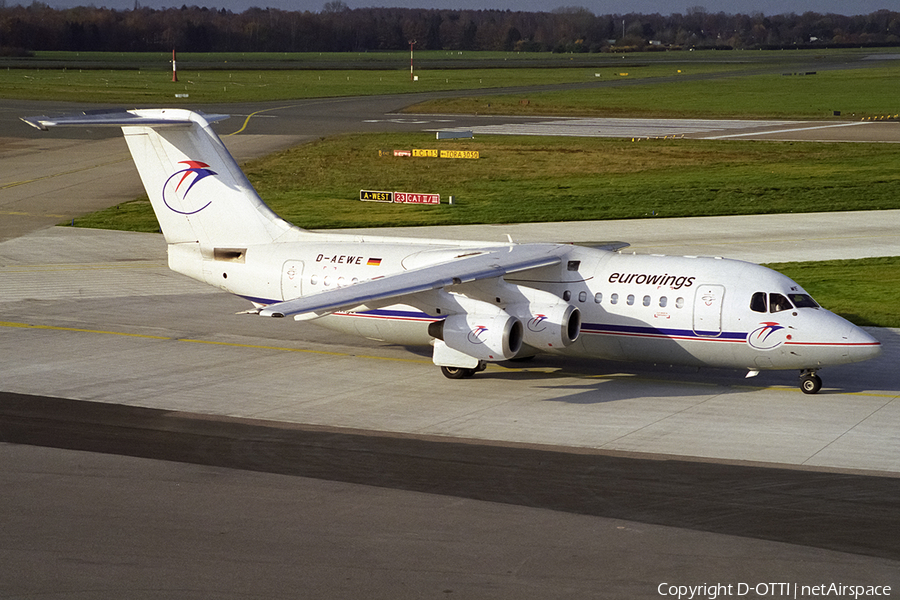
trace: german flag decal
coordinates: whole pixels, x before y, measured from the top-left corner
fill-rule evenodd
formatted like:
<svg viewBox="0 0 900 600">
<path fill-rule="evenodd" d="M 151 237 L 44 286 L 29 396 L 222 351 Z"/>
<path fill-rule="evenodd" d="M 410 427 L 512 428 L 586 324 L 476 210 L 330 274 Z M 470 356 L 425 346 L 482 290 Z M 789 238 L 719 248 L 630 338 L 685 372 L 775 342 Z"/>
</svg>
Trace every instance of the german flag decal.
<svg viewBox="0 0 900 600">
<path fill-rule="evenodd" d="M 367 262 L 367 266 L 380 266 L 382 259 L 380 258 L 369 258 Z"/>
</svg>

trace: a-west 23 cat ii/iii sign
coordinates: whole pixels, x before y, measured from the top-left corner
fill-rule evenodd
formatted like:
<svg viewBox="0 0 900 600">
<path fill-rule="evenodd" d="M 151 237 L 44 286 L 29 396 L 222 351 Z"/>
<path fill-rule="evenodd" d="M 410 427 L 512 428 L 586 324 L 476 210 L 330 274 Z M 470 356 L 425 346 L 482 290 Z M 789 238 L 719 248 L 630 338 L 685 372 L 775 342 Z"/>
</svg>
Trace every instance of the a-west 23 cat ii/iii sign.
<svg viewBox="0 0 900 600">
<path fill-rule="evenodd" d="M 365 190 L 360 190 L 360 201 L 366 201 L 392 203 L 417 204 L 440 204 L 440 194 L 428 194 L 404 192 L 396 192 Z"/>
</svg>

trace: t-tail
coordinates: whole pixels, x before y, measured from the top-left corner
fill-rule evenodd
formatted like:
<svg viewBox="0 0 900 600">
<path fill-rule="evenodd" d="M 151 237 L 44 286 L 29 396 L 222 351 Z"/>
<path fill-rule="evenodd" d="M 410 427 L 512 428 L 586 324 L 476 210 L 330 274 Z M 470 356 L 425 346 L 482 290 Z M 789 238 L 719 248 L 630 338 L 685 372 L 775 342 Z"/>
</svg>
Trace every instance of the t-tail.
<svg viewBox="0 0 900 600">
<path fill-rule="evenodd" d="M 169 247 L 187 245 L 195 247 L 184 254 L 212 254 L 217 248 L 242 247 L 296 239 L 303 231 L 284 221 L 264 204 L 210 124 L 223 119 L 228 115 L 204 115 L 182 109 L 143 109 L 126 111 L 93 112 L 61 117 L 29 117 L 22 120 L 42 130 L 57 126 L 95 127 L 100 126 L 121 127 L 133 158 Z"/>
</svg>

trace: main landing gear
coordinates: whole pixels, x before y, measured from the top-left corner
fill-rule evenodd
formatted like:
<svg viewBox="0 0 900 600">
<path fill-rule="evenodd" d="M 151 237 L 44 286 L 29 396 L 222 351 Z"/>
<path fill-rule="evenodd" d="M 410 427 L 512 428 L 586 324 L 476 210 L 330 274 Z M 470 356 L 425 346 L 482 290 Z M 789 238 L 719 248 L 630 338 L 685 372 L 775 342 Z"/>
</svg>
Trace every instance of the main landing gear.
<svg viewBox="0 0 900 600">
<path fill-rule="evenodd" d="M 814 370 L 805 370 L 801 371 L 800 380 L 800 389 L 807 394 L 815 394 L 822 388 L 822 380 L 816 373 Z"/>
<path fill-rule="evenodd" d="M 450 379 L 460 379 L 472 377 L 476 373 L 486 369 L 486 361 L 479 361 L 477 368 L 465 368 L 459 367 L 441 366 L 441 371 L 444 376 Z"/>
</svg>

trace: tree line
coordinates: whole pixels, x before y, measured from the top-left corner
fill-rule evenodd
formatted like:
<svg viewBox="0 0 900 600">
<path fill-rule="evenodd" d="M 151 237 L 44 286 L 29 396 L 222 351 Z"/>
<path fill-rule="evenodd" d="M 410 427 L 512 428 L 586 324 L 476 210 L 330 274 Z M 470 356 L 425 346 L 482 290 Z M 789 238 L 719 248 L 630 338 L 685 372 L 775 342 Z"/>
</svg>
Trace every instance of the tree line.
<svg viewBox="0 0 900 600">
<path fill-rule="evenodd" d="M 57 10 L 42 3 L 8 6 L 0 0 L 0 47 L 6 55 L 41 50 L 94 51 L 157 51 L 173 49 L 194 52 L 329 52 L 395 50 L 407 48 L 412 40 L 420 50 L 476 50 L 578 52 L 628 51 L 678 48 L 755 49 L 900 45 L 900 12 L 882 10 L 866 15 L 848 16 L 810 12 L 775 16 L 711 13 L 698 6 L 680 14 L 654 14 L 596 15 L 584 7 L 569 7 L 547 12 L 373 8 L 350 9 L 342 0 L 330 0 L 320 12 L 252 8 L 238 13 L 227 10 L 193 6 L 160 9 L 142 8 L 137 0 L 132 10 L 83 7 Z"/>
</svg>

